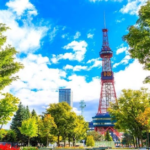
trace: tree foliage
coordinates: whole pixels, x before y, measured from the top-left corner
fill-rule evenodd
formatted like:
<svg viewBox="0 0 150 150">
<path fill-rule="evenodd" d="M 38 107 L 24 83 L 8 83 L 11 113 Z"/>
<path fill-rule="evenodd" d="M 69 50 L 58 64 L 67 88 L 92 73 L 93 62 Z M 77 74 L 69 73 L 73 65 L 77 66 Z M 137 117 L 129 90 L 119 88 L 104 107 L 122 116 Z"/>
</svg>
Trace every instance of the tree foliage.
<svg viewBox="0 0 150 150">
<path fill-rule="evenodd" d="M 94 141 L 102 141 L 103 139 L 103 135 L 102 135 L 98 132 L 97 132 L 94 130 L 89 132 L 88 131 L 87 136 L 88 136 L 92 135 L 94 139 Z"/>
<path fill-rule="evenodd" d="M 84 116 L 77 116 L 76 123 L 75 121 L 76 124 L 71 133 L 73 138 L 73 146 L 75 144 L 75 140 L 81 140 L 86 138 L 87 134 L 88 127 L 88 123 L 86 122 L 85 121 L 83 117 Z"/>
<path fill-rule="evenodd" d="M 12 82 L 13 81 L 18 79 L 18 76 L 15 75 L 19 70 L 23 68 L 23 65 L 20 63 L 15 61 L 15 57 L 17 53 L 17 52 L 14 47 L 9 46 L 11 45 L 6 46 L 3 44 L 5 44 L 7 39 L 4 35 L 3 33 L 9 29 L 5 24 L 0 23 L 0 90 L 2 90 L 7 86 L 11 84 Z M 14 112 L 17 110 L 17 104 L 19 103 L 19 99 L 8 93 L 4 94 L 2 94 L 0 93 L 1 94 L 3 98 L 0 101 L 0 122 L 1 126 L 0 128 L 2 128 L 3 124 L 9 123 L 7 122 L 12 119 L 10 118 L 12 117 Z"/>
<path fill-rule="evenodd" d="M 150 99 L 149 94 L 146 89 L 142 88 L 141 90 L 122 90 L 122 94 L 121 95 L 116 103 L 110 104 L 110 109 L 109 107 L 108 111 L 112 117 L 112 119 L 118 121 L 115 123 L 115 127 L 119 129 L 121 129 L 125 132 L 127 132 L 134 136 L 137 140 L 137 138 L 142 140 L 142 131 L 144 130 L 144 126 L 138 121 L 137 122 L 137 118 L 143 111 L 144 113 L 145 109 L 149 107 L 149 105 Z"/>
<path fill-rule="evenodd" d="M 149 107 L 145 109 L 145 111 L 140 114 L 139 115 L 136 119 L 137 119 L 138 123 L 139 122 L 144 126 L 146 127 L 144 128 L 150 130 L 150 107 Z"/>
<path fill-rule="evenodd" d="M 122 38 L 128 43 L 130 48 L 129 51 L 132 58 L 136 58 L 138 59 L 140 63 L 144 64 L 144 68 L 148 70 L 150 70 L 150 16 L 150 0 L 148 0 L 146 4 L 147 5 L 142 6 L 140 10 L 139 11 L 139 18 L 136 23 L 135 25 L 129 27 L 129 33 Z M 150 76 L 148 76 L 147 78 L 146 76 L 145 83 L 146 83 L 150 82 Z"/>
<path fill-rule="evenodd" d="M 16 135 L 15 131 L 11 130 L 7 130 L 6 132 L 7 132 L 5 136 L 2 141 L 7 142 L 16 142 Z"/>
<path fill-rule="evenodd" d="M 47 145 L 48 147 L 49 138 L 53 138 L 52 137 L 51 133 L 50 135 L 52 127 L 56 128 L 56 123 L 55 125 L 54 119 L 50 114 L 46 114 L 43 119 L 40 119 L 38 123 L 39 125 L 39 133 L 41 137 L 46 137 L 47 141 Z"/>
<path fill-rule="evenodd" d="M 18 106 L 18 109 L 12 120 L 11 127 L 11 129 L 15 131 L 17 135 L 17 140 L 21 142 L 26 142 L 27 138 L 23 135 L 21 134 L 19 129 L 17 128 L 20 127 L 21 127 L 22 121 L 27 119 L 30 117 L 27 115 L 28 111 L 27 113 L 28 110 L 23 106 L 21 102 L 20 102 Z"/>
<path fill-rule="evenodd" d="M 50 104 L 50 106 L 47 110 L 47 114 L 51 114 L 51 115 L 54 119 L 55 125 L 56 123 L 57 128 L 53 127 L 52 132 L 52 134 L 56 135 L 58 138 L 58 145 L 59 147 L 60 138 L 59 140 L 60 136 L 64 133 L 63 132 L 62 128 L 64 128 L 64 125 L 67 125 L 63 123 L 65 123 L 67 116 L 67 114 L 70 110 L 71 112 L 71 107 L 65 102 L 61 102 L 63 103 L 54 104 Z"/>
<path fill-rule="evenodd" d="M 94 139 L 92 135 L 88 136 L 87 135 L 86 146 L 91 146 L 92 148 L 95 144 L 95 143 Z"/>
<path fill-rule="evenodd" d="M 2 139 L 6 136 L 7 132 L 5 129 L 0 129 L 0 141 L 2 141 Z"/>
<path fill-rule="evenodd" d="M 107 129 L 105 136 L 105 141 L 113 141 L 113 140 L 108 130 Z"/>
<path fill-rule="evenodd" d="M 35 110 L 33 109 L 31 113 L 32 118 L 33 117 L 37 117 L 37 114 Z"/>
<path fill-rule="evenodd" d="M 56 128 L 54 127 L 52 128 L 51 133 L 52 134 L 56 136 L 57 136 L 57 142 L 59 147 L 60 137 L 64 138 L 63 139 L 64 143 L 65 146 L 65 142 L 68 137 L 69 144 L 72 138 L 74 144 L 75 142 L 75 140 L 79 140 L 83 138 L 85 138 L 87 130 L 88 130 L 88 124 L 85 122 L 83 117 L 81 116 L 77 116 L 73 111 L 72 113 L 72 108 L 65 102 L 61 102 L 63 103 L 54 104 L 50 104 L 50 107 L 48 108 L 46 113 L 51 115 L 54 119 L 55 125 L 56 123 Z"/>
<path fill-rule="evenodd" d="M 36 120 L 37 119 L 33 117 L 31 118 L 30 118 L 26 120 L 23 121 L 21 127 L 18 127 L 21 133 L 22 134 L 28 136 L 28 147 L 30 144 L 30 138 L 35 137 L 38 135 L 38 128 Z"/>
<path fill-rule="evenodd" d="M 2 128 L 3 124 L 7 124 L 9 120 L 10 122 L 11 118 L 14 114 L 14 112 L 16 112 L 18 108 L 19 99 L 13 96 L 12 94 L 6 93 L 7 94 L 3 94 L 2 93 L 3 97 L 0 101 L 0 122 L 1 126 L 0 129 Z"/>
<path fill-rule="evenodd" d="M 20 77 L 16 76 L 13 75 L 18 72 L 22 67 L 23 69 L 23 65 L 20 63 L 15 61 L 15 57 L 14 57 L 17 53 L 17 52 L 14 47 L 12 47 L 9 45 L 5 47 L 4 48 L 4 44 L 5 44 L 7 39 L 6 36 L 3 35 L 3 31 L 4 32 L 8 29 L 10 29 L 4 24 L 0 23 L 0 90 L 4 89 L 6 86 L 10 85 L 12 81 L 16 80 Z"/>
</svg>

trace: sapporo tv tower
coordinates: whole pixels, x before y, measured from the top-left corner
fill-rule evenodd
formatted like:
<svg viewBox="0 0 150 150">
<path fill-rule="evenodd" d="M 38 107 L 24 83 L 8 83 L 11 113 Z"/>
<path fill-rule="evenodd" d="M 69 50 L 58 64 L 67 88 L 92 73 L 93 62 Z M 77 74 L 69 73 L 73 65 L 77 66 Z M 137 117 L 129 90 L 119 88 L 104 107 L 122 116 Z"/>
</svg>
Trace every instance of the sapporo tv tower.
<svg viewBox="0 0 150 150">
<path fill-rule="evenodd" d="M 103 30 L 102 28 L 103 36 L 103 43 L 102 48 L 99 54 L 102 59 L 102 63 L 101 82 L 101 88 L 99 104 L 98 111 L 95 117 L 92 117 L 93 121 L 93 125 L 95 129 L 95 131 L 99 132 L 104 135 L 108 129 L 111 134 L 114 140 L 120 138 L 121 134 L 114 129 L 114 122 L 111 121 L 111 117 L 110 116 L 107 112 L 108 107 L 110 102 L 114 103 L 117 99 L 115 90 L 114 81 L 114 76 L 111 65 L 111 58 L 113 55 L 113 51 L 110 49 L 108 39 L 108 31 L 106 27 Z"/>
</svg>

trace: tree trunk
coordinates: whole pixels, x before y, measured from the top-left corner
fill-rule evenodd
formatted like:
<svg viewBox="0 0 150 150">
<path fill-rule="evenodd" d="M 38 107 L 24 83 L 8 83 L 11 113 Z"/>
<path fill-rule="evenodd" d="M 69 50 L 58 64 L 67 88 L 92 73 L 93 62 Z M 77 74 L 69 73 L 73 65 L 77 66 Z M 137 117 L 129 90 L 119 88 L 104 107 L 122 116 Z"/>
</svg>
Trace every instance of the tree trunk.
<svg viewBox="0 0 150 150">
<path fill-rule="evenodd" d="M 132 138 L 133 136 L 133 141 L 134 147 L 135 149 L 135 139 L 133 135 Z"/>
<path fill-rule="evenodd" d="M 58 141 L 57 139 L 58 143 L 59 144 L 57 144 L 59 148 L 60 144 L 60 140 L 59 142 L 60 138 L 59 140 L 60 136 L 58 134 Z"/>
<path fill-rule="evenodd" d="M 136 147 L 140 147 L 138 145 L 138 138 L 136 136 Z"/>
<path fill-rule="evenodd" d="M 73 146 L 75 146 L 75 138 L 73 136 Z"/>
<path fill-rule="evenodd" d="M 149 131 L 147 129 L 147 146 L 149 150 Z"/>
<path fill-rule="evenodd" d="M 143 147 L 143 139 L 141 134 L 141 147 Z"/>
<path fill-rule="evenodd" d="M 64 138 L 64 147 L 66 147 L 66 138 Z"/>
<path fill-rule="evenodd" d="M 69 146 L 70 148 L 70 135 L 68 138 Z"/>
<path fill-rule="evenodd" d="M 28 139 L 28 148 L 30 145 L 30 136 Z"/>
<path fill-rule="evenodd" d="M 46 147 L 48 147 L 48 134 L 47 136 L 46 139 L 47 137 L 47 142 Z"/>
<path fill-rule="evenodd" d="M 138 136 L 138 145 L 140 148 L 140 138 Z"/>
</svg>

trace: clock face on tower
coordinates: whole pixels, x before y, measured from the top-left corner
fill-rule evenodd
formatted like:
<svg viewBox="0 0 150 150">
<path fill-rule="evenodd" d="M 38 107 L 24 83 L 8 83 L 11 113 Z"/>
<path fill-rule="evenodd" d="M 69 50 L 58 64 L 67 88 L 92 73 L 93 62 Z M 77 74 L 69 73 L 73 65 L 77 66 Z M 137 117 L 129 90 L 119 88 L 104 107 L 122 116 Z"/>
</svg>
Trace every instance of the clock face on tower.
<svg viewBox="0 0 150 150">
<path fill-rule="evenodd" d="M 111 71 L 105 71 L 101 73 L 101 79 L 104 80 L 113 80 L 113 72 Z"/>
</svg>

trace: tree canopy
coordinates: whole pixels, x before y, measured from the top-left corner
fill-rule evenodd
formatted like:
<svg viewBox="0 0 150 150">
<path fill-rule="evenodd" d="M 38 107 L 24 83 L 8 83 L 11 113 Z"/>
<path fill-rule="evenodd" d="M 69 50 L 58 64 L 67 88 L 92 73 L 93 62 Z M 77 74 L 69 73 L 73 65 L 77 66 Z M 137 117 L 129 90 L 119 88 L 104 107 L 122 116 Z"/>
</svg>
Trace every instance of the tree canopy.
<svg viewBox="0 0 150 150">
<path fill-rule="evenodd" d="M 112 141 L 113 140 L 108 130 L 107 129 L 105 136 L 105 141 Z"/>
<path fill-rule="evenodd" d="M 23 68 L 23 66 L 20 62 L 16 62 L 14 57 L 17 53 L 17 52 L 14 47 L 12 47 L 9 45 L 5 47 L 4 46 L 5 42 L 6 44 L 7 37 L 3 35 L 3 31 L 4 32 L 9 29 L 5 24 L 0 23 L 0 90 L 4 89 L 4 88 L 12 83 L 12 81 L 16 80 L 20 77 L 13 75 L 16 73 L 21 69 Z"/>
<path fill-rule="evenodd" d="M 87 124 L 82 116 L 78 116 L 73 112 L 71 107 L 65 102 L 60 102 L 62 103 L 54 104 L 50 104 L 50 106 L 47 110 L 46 114 L 50 114 L 54 119 L 55 125 L 56 123 L 56 128 L 54 127 L 52 128 L 51 133 L 52 134 L 57 136 L 58 144 L 59 147 L 60 137 L 64 138 L 63 139 L 64 143 L 65 146 L 65 142 L 68 137 L 69 144 L 72 138 L 73 142 L 74 145 L 75 140 L 79 140 L 83 138 L 85 138 L 87 130 L 88 130 L 88 122 Z"/>
<path fill-rule="evenodd" d="M 17 135 L 17 140 L 23 142 L 24 142 L 28 139 L 26 137 L 21 134 L 19 129 L 17 128 L 20 127 L 21 127 L 22 121 L 30 118 L 29 115 L 26 115 L 29 113 L 27 107 L 24 107 L 21 102 L 20 102 L 18 106 L 18 110 L 17 110 L 15 115 L 14 116 L 12 120 L 11 127 L 11 129 L 15 131 Z"/>
<path fill-rule="evenodd" d="M 19 99 L 13 96 L 12 94 L 7 93 L 5 94 L 1 94 L 4 96 L 0 101 L 0 122 L 1 126 L 0 129 L 1 129 L 3 125 L 8 123 L 8 121 L 10 121 L 12 116 L 14 115 L 14 112 L 16 112 L 18 108 Z"/>
<path fill-rule="evenodd" d="M 28 136 L 28 147 L 30 144 L 30 138 L 35 137 L 38 135 L 38 128 L 36 120 L 37 119 L 33 117 L 26 120 L 23 120 L 21 127 L 18 127 L 21 133 L 24 135 Z"/>
<path fill-rule="evenodd" d="M 123 39 L 128 43 L 130 48 L 129 51 L 130 54 L 132 58 L 136 58 L 138 59 L 140 63 L 144 64 L 144 68 L 148 70 L 150 70 L 150 16 L 150 0 L 148 0 L 146 4 L 147 5 L 142 6 L 140 10 L 139 11 L 139 18 L 136 23 L 136 24 L 131 26 L 128 28 L 129 32 L 128 34 L 123 36 Z M 150 76 L 149 76 L 145 78 L 145 83 L 146 83 L 150 82 Z"/>
<path fill-rule="evenodd" d="M 94 139 L 94 141 L 102 141 L 103 139 L 103 135 L 101 135 L 98 131 L 97 133 L 94 129 L 93 131 L 89 131 L 87 134 L 87 136 L 92 135 Z"/>
<path fill-rule="evenodd" d="M 150 97 L 150 96 L 146 89 L 142 88 L 141 90 L 122 90 L 122 94 L 121 95 L 116 103 L 111 103 L 109 108 L 108 111 L 112 117 L 113 120 L 118 121 L 115 123 L 115 127 L 122 130 L 122 131 L 127 132 L 134 136 L 134 137 L 139 139 L 142 140 L 142 131 L 143 131 L 145 127 L 138 121 L 137 122 L 137 118 L 143 111 L 144 113 L 145 109 L 149 107 Z"/>
<path fill-rule="evenodd" d="M 54 120 L 53 116 L 52 118 L 50 114 L 46 114 L 43 119 L 40 119 L 38 123 L 39 127 L 39 133 L 41 137 L 46 137 L 47 141 L 47 145 L 48 147 L 49 138 L 53 138 L 52 137 L 51 133 L 50 135 L 52 127 L 56 128 L 56 125 L 54 121 Z"/>
</svg>

